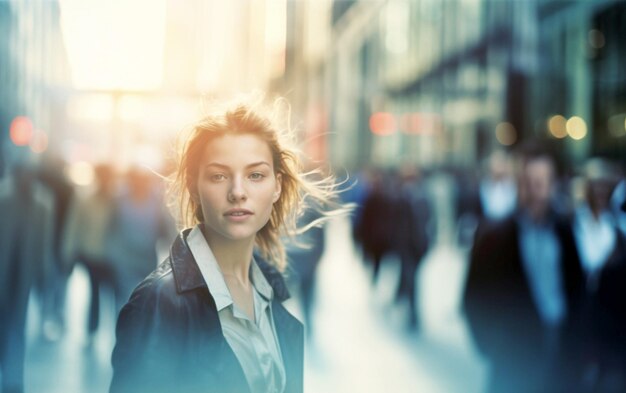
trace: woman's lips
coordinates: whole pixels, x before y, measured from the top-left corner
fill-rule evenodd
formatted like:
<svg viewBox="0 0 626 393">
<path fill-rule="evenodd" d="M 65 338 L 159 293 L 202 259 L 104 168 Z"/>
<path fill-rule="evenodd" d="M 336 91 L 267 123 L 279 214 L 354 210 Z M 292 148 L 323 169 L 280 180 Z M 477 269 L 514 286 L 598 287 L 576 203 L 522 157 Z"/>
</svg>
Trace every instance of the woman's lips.
<svg viewBox="0 0 626 393">
<path fill-rule="evenodd" d="M 224 213 L 224 216 L 229 220 L 237 222 L 244 221 L 254 214 L 250 211 L 246 209 L 231 209 Z"/>
</svg>

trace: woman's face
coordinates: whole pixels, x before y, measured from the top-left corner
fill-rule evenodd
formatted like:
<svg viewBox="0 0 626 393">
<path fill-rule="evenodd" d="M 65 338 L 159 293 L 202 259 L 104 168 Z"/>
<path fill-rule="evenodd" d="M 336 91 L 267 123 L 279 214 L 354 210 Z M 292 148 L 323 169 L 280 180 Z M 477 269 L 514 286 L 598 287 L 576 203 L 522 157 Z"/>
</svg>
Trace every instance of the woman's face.
<svg viewBox="0 0 626 393">
<path fill-rule="evenodd" d="M 224 135 L 211 140 L 205 148 L 200 164 L 197 181 L 198 201 L 203 213 L 206 235 L 210 241 L 254 240 L 255 235 L 269 220 L 274 203 L 279 199 L 281 189 L 280 174 L 275 174 L 271 152 L 267 143 L 255 135 L 242 134 L 240 135 Z"/>
</svg>

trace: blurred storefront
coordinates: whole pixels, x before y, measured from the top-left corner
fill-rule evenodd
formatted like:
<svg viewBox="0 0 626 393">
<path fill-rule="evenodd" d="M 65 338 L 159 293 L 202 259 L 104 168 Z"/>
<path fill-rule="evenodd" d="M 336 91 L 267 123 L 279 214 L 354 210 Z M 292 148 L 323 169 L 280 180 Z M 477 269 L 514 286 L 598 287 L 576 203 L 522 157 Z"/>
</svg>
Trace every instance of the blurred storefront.
<svg viewBox="0 0 626 393">
<path fill-rule="evenodd" d="M 0 1 L 0 103 L 0 127 L 5 131 L 0 139 L 0 176 L 12 162 L 34 154 L 42 153 L 57 141 L 65 126 L 63 113 L 66 99 L 63 88 L 69 82 L 69 70 L 66 53 L 59 24 L 59 4 L 55 1 L 28 1 L 24 2 Z"/>
<path fill-rule="evenodd" d="M 170 0 L 132 2 L 122 13 L 106 2 L 56 1 L 0 1 L 0 125 L 7 131 L 18 117 L 17 128 L 34 136 L 27 138 L 32 151 L 56 150 L 72 161 L 119 159 L 129 161 L 137 149 L 163 151 L 171 146 L 172 136 L 195 117 L 211 99 L 259 88 L 288 97 L 305 152 L 314 159 L 352 168 L 367 166 L 397 166 L 407 162 L 427 167 L 465 167 L 475 164 L 497 147 L 511 148 L 536 135 L 552 140 L 569 162 L 577 163 L 594 154 L 620 159 L 626 147 L 626 81 L 623 77 L 626 3 L 618 0 L 578 1 L 543 0 L 529 1 L 461 0 L 351 0 L 210 2 L 194 0 L 181 5 Z M 17 149 L 8 132 L 0 140 L 3 151 Z"/>
<path fill-rule="evenodd" d="M 288 31 L 287 84 L 295 91 L 297 110 L 315 115 L 304 122 L 325 137 L 322 156 L 345 167 L 396 166 L 406 162 L 428 167 L 474 165 L 497 147 L 511 148 L 532 137 L 551 139 L 567 160 L 574 164 L 593 154 L 606 154 L 618 159 L 624 151 L 624 80 L 620 74 L 624 61 L 624 3 L 617 1 L 576 2 L 551 1 L 417 0 L 391 0 L 387 1 L 334 1 L 312 5 L 308 2 L 290 2 L 291 27 Z M 556 123 L 562 130 L 549 128 Z"/>
<path fill-rule="evenodd" d="M 543 1 L 538 8 L 541 42 L 541 66 L 534 82 L 532 100 L 528 102 L 532 109 L 533 118 L 537 120 L 535 133 L 549 133 L 552 138 L 559 139 L 571 162 L 577 163 L 589 156 L 601 155 L 624 162 L 626 147 L 626 80 L 622 72 L 626 64 L 626 24 L 626 3 L 617 1 L 574 2 Z M 575 115 L 583 120 L 579 126 L 563 130 L 559 123 L 560 117 L 571 120 Z M 553 122 L 546 126 L 546 119 Z"/>
</svg>

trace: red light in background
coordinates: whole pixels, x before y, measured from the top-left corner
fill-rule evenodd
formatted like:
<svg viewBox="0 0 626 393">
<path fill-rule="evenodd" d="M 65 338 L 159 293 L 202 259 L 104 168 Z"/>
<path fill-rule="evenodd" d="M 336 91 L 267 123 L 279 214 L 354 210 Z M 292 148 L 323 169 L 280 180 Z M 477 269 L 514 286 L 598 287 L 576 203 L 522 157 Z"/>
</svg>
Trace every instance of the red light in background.
<svg viewBox="0 0 626 393">
<path fill-rule="evenodd" d="M 386 112 L 377 112 L 372 114 L 369 121 L 370 128 L 372 132 L 377 135 L 390 135 L 395 133 L 397 127 L 396 120 L 393 114 Z"/>
<path fill-rule="evenodd" d="M 10 138 L 13 143 L 17 146 L 25 146 L 29 144 L 33 136 L 33 125 L 32 121 L 28 118 L 24 116 L 17 116 L 12 120 L 10 127 Z"/>
</svg>

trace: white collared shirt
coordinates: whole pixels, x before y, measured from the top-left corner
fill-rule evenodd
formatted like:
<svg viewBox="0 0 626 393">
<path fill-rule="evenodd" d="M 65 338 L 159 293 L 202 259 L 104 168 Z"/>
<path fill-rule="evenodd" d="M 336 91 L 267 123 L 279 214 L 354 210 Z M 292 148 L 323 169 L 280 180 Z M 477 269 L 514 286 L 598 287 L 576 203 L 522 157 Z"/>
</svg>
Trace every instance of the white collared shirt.
<svg viewBox="0 0 626 393">
<path fill-rule="evenodd" d="M 224 336 L 240 363 L 252 393 L 283 392 L 286 384 L 286 375 L 279 344 L 273 319 L 272 308 L 273 290 L 253 258 L 250 269 L 250 277 L 254 288 L 253 293 L 255 321 L 251 321 L 245 313 L 234 302 L 227 286 L 220 268 L 199 226 L 195 226 L 189 234 L 186 241 L 215 302 Z"/>
</svg>

